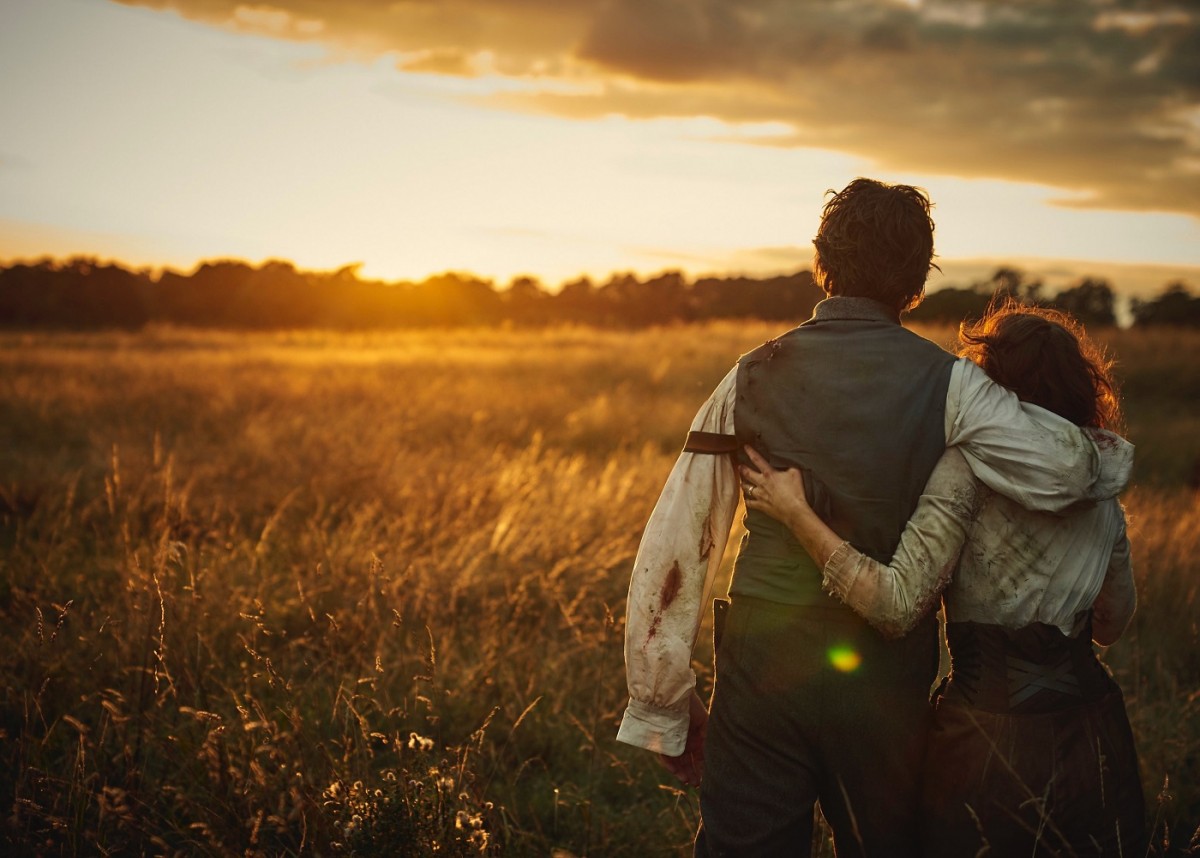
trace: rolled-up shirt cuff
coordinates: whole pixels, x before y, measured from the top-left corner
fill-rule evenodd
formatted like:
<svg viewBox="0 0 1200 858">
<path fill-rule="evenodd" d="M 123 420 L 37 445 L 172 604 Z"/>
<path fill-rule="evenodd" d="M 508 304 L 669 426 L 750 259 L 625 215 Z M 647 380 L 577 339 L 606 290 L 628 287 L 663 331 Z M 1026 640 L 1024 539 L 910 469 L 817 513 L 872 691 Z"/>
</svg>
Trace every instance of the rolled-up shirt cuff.
<svg viewBox="0 0 1200 858">
<path fill-rule="evenodd" d="M 684 752 L 689 725 L 688 710 L 680 711 L 658 707 L 631 698 L 627 707 L 617 735 L 617 741 L 669 756 L 679 756 Z"/>
<path fill-rule="evenodd" d="M 823 569 L 823 588 L 825 592 L 844 601 L 856 577 L 857 567 L 856 560 L 861 556 L 848 541 L 843 541 L 830 555 Z"/>
</svg>

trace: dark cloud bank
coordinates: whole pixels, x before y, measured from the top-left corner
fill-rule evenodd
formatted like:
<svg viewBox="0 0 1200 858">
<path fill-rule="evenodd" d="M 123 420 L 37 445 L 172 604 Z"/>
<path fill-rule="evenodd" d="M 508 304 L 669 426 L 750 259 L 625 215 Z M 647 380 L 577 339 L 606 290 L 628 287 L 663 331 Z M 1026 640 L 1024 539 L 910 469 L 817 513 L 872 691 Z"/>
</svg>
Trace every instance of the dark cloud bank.
<svg viewBox="0 0 1200 858">
<path fill-rule="evenodd" d="M 397 66 L 413 72 L 462 75 L 497 74 L 524 80 L 529 86 L 491 98 L 511 106 L 571 116 L 713 116 L 736 122 L 778 122 L 787 130 L 760 143 L 837 149 L 870 158 L 881 169 L 1038 182 L 1063 189 L 1063 204 L 1136 210 L 1181 212 L 1200 217 L 1200 11 L 1194 3 L 1044 0 L 1004 3 L 957 0 L 570 0 L 281 0 L 268 4 L 240 4 L 233 0 L 119 0 L 128 4 L 173 10 L 192 19 L 294 39 L 321 41 L 340 51 L 369 56 L 395 53 Z"/>
</svg>

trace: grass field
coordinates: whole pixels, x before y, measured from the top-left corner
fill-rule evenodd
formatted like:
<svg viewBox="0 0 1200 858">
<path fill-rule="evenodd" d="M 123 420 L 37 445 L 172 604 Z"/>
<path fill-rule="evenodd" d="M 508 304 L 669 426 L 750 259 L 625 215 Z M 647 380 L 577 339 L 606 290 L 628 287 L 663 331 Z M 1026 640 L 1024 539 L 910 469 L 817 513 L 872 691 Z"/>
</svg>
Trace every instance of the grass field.
<svg viewBox="0 0 1200 858">
<path fill-rule="evenodd" d="M 695 794 L 677 791 L 649 755 L 613 742 L 625 698 L 621 645 L 626 582 L 640 533 L 694 412 L 738 354 L 779 331 L 776 326 L 719 324 L 638 332 L 465 330 L 393 334 L 302 333 L 238 335 L 153 329 L 137 334 L 0 334 L 0 751 L 4 854 L 476 854 L 630 856 L 686 854 L 696 821 Z M 1126 496 L 1139 585 L 1140 610 L 1128 635 L 1104 656 L 1126 692 L 1155 833 L 1152 855 L 1183 854 L 1200 822 L 1200 499 L 1188 485 L 1200 456 L 1200 333 L 1130 332 L 1108 334 L 1125 387 L 1130 437 L 1138 444 L 1137 484 Z M 709 652 L 695 653 L 705 683 Z"/>
</svg>

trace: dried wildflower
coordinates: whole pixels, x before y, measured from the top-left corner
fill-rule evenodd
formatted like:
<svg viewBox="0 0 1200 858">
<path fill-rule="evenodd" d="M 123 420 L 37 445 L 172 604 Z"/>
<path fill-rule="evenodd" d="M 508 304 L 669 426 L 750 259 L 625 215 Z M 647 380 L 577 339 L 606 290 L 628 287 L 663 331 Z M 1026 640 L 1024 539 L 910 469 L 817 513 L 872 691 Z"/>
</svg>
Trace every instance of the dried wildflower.
<svg viewBox="0 0 1200 858">
<path fill-rule="evenodd" d="M 435 745 L 433 739 L 421 736 L 415 732 L 411 732 L 409 738 L 407 745 L 409 749 L 423 751 L 429 751 L 433 749 Z"/>
</svg>

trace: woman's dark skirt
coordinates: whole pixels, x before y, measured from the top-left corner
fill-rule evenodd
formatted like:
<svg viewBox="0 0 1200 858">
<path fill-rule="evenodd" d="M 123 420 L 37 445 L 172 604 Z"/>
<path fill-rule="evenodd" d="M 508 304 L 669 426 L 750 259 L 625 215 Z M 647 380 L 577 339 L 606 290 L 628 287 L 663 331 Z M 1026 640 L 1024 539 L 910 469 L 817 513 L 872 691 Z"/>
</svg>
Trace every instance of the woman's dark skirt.
<svg viewBox="0 0 1200 858">
<path fill-rule="evenodd" d="M 1077 638 L 1067 638 L 1057 628 L 1039 623 L 1016 630 L 976 623 L 949 623 L 946 630 L 952 657 L 952 673 L 939 692 L 925 761 L 921 805 L 923 855 L 940 858 L 982 856 L 1131 856 L 1144 854 L 1144 802 L 1133 739 L 1120 690 L 1093 653 L 1090 623 Z"/>
</svg>

